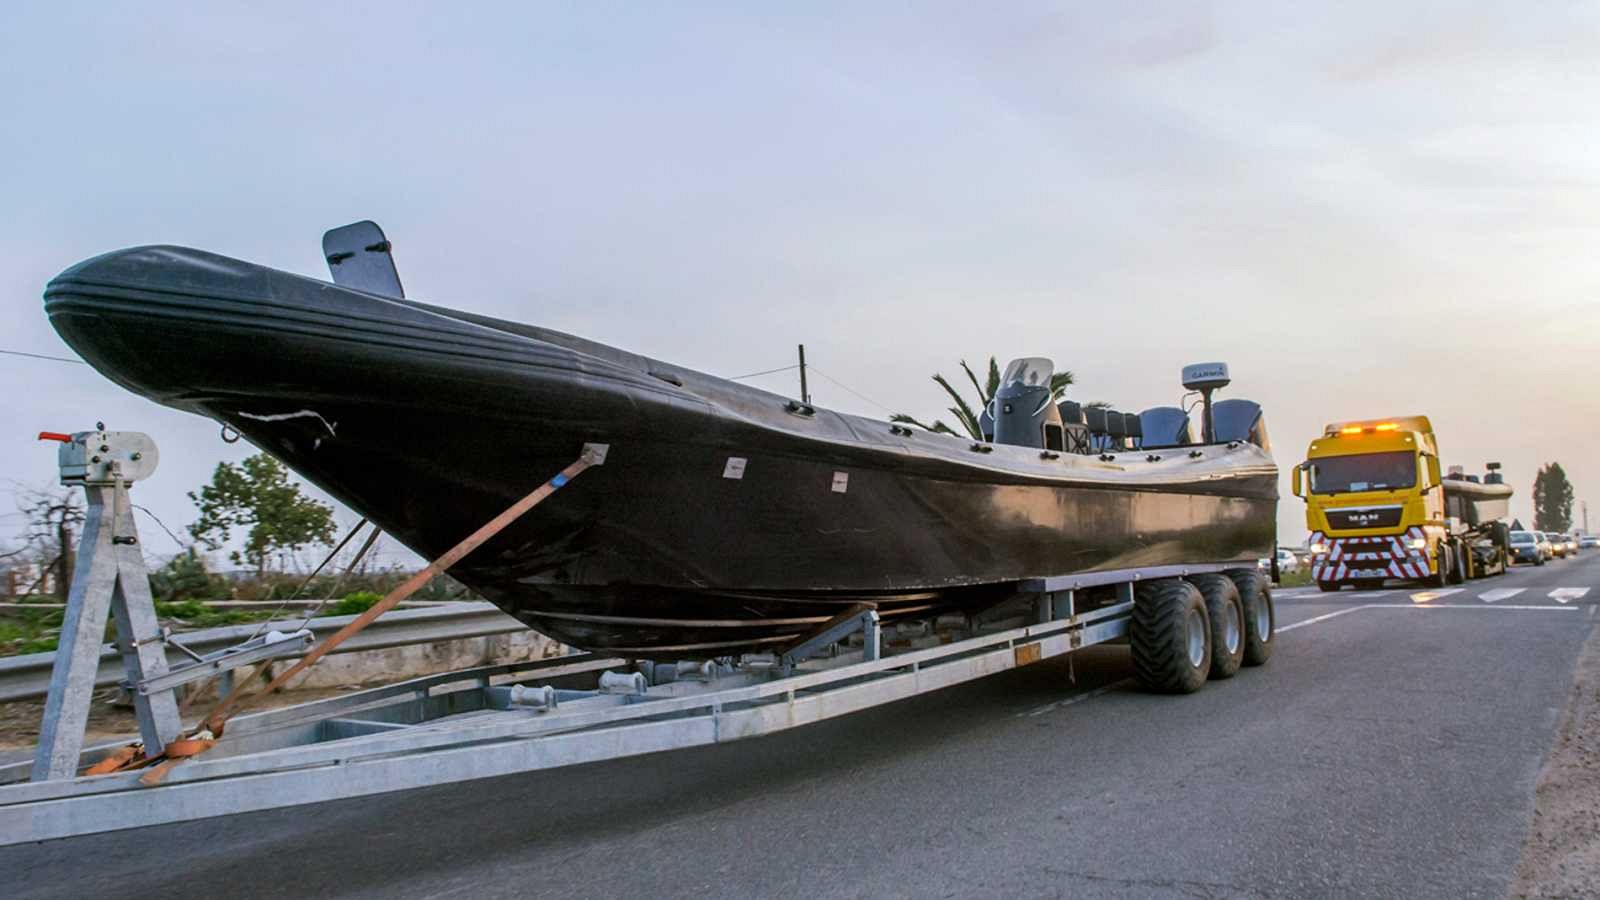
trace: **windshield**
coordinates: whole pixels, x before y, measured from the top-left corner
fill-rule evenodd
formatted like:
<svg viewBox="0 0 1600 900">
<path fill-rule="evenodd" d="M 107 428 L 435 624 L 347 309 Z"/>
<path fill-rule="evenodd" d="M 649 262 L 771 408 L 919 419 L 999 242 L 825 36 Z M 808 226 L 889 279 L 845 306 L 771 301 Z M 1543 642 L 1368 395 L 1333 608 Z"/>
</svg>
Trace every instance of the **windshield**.
<svg viewBox="0 0 1600 900">
<path fill-rule="evenodd" d="M 1510 543 L 1517 544 L 1528 544 L 1535 543 L 1534 537 L 1531 533 L 1523 531 L 1513 531 L 1510 536 Z"/>
<path fill-rule="evenodd" d="M 1048 387 L 1053 373 L 1053 360 L 1041 357 L 1014 359 L 1007 367 L 1001 381 L 1002 385 L 1009 385 L 1019 383 L 1029 386 L 1039 386 Z"/>
<path fill-rule="evenodd" d="M 1388 452 L 1319 458 L 1309 461 L 1311 492 L 1322 494 L 1412 488 L 1416 482 L 1416 465 L 1414 453 L 1410 451 L 1394 451 Z"/>
</svg>

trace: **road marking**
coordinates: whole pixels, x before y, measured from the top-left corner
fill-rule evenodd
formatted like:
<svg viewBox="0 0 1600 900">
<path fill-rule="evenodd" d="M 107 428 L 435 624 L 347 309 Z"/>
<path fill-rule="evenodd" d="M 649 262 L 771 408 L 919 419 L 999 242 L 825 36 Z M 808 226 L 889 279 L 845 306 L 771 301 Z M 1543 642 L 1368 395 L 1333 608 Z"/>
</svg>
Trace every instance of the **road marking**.
<svg viewBox="0 0 1600 900">
<path fill-rule="evenodd" d="M 1525 588 L 1498 588 L 1486 592 L 1479 598 L 1486 603 L 1493 603 L 1513 597 L 1525 591 Z"/>
<path fill-rule="evenodd" d="M 1368 605 L 1360 605 L 1317 616 L 1303 621 L 1277 627 L 1275 633 L 1282 633 L 1331 619 L 1343 615 L 1372 607 Z"/>
<path fill-rule="evenodd" d="M 1577 588 L 1559 588 L 1551 591 L 1546 595 L 1550 598 L 1555 600 L 1560 603 L 1565 604 L 1571 601 L 1581 599 L 1591 590 L 1587 587 L 1579 587 Z"/>
<path fill-rule="evenodd" d="M 1411 595 L 1412 603 L 1425 604 L 1441 598 L 1462 592 L 1465 589 L 1459 588 L 1447 588 L 1443 589 L 1418 592 Z"/>
<path fill-rule="evenodd" d="M 1036 716 L 1103 695 L 1112 691 L 1131 686 L 1136 682 L 1130 678 L 1099 687 L 1083 693 L 1058 701 L 1053 702 L 1025 712 L 1017 713 L 1015 717 Z"/>
<path fill-rule="evenodd" d="M 1503 607 L 1467 607 L 1461 604 L 1450 607 L 1424 607 L 1414 604 L 1363 604 L 1347 609 L 1337 610 L 1278 627 L 1274 632 L 1274 636 L 1328 620 L 1364 610 L 1405 610 L 1424 609 L 1447 610 L 1485 610 L 1489 612 L 1508 612 L 1512 610 L 1541 610 L 1545 612 L 1581 612 L 1581 607 L 1553 607 L 1549 604 L 1539 605 L 1522 605 L 1508 604 Z M 1072 696 L 1017 713 L 1016 718 L 1038 716 L 1098 697 L 1103 697 L 1114 690 L 1121 690 L 1139 683 L 1129 677 L 1120 681 L 1114 681 Z M 1455 594 L 1461 587 L 1436 592 L 1440 594 Z M 1577 589 L 1583 593 L 1589 593 L 1589 588 L 1562 588 Z M 1591 614 L 1600 607 L 1589 607 Z"/>
<path fill-rule="evenodd" d="M 1560 606 L 1545 604 L 1525 604 L 1519 605 L 1513 604 L 1489 607 L 1483 606 L 1457 605 L 1423 606 L 1412 604 L 1370 604 L 1362 608 L 1391 609 L 1421 609 L 1454 610 L 1499 611 L 1550 611 L 1554 612 L 1579 611 L 1581 607 Z"/>
</svg>

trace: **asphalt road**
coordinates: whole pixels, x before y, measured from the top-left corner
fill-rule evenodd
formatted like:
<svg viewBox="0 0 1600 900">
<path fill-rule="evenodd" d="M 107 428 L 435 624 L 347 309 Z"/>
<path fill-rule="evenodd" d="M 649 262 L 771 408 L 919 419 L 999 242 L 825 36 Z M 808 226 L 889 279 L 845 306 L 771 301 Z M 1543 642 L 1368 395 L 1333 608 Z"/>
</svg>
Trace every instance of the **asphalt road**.
<svg viewBox="0 0 1600 900">
<path fill-rule="evenodd" d="M 1106 646 L 1077 654 L 1075 685 L 1061 659 L 912 700 L 756 741 L 347 802 L 0 849 L 11 897 L 205 894 L 421 896 L 1075 896 L 1503 896 L 1510 882 L 1531 815 L 1535 782 L 1566 700 L 1578 652 L 1594 626 L 1600 591 L 1600 552 L 1434 594 L 1408 589 L 1326 595 L 1307 589 L 1279 593 L 1279 644 L 1272 662 L 1186 697 L 1150 697 L 1132 688 L 1126 649 Z"/>
</svg>

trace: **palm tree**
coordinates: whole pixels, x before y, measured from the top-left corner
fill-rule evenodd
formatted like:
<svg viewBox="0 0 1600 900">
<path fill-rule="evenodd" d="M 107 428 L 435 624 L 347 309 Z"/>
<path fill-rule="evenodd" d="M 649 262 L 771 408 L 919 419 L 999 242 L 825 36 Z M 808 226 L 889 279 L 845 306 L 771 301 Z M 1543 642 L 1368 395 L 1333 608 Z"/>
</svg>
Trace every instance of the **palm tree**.
<svg viewBox="0 0 1600 900">
<path fill-rule="evenodd" d="M 933 378 L 956 404 L 948 409 L 970 437 L 976 440 L 984 440 L 979 423 L 979 415 L 943 375 L 935 374 Z M 979 396 L 979 402 L 975 408 L 980 411 L 987 407 L 1000 386 L 1001 373 L 995 357 L 990 356 L 986 381 L 981 384 L 971 367 L 963 359 L 960 364 Z M 892 422 L 913 425 L 932 432 L 961 436 L 958 432 L 940 420 L 935 420 L 930 426 L 907 414 L 895 414 L 890 417 Z M 1051 375 L 1050 386 L 1053 402 L 1059 402 L 1068 387 L 1076 382 L 1073 372 L 1062 370 Z M 1103 406 L 1107 404 L 1096 402 L 1089 406 Z"/>
</svg>

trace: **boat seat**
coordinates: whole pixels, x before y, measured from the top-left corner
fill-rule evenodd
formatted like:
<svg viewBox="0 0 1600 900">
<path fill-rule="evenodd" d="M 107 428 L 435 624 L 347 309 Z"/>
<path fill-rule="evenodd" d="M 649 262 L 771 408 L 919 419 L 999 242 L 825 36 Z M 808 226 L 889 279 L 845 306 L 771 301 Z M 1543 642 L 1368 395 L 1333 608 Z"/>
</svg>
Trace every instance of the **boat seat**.
<svg viewBox="0 0 1600 900">
<path fill-rule="evenodd" d="M 1149 449 L 1190 445 L 1195 442 L 1189 416 L 1183 409 L 1176 407 L 1155 407 L 1142 412 L 1139 417 L 1141 421 L 1140 427 L 1143 438 L 1142 446 Z"/>
<path fill-rule="evenodd" d="M 1124 413 L 1108 409 L 1105 413 L 1106 421 L 1106 426 L 1105 430 L 1108 437 L 1108 444 L 1111 449 L 1117 450 L 1126 449 L 1127 443 L 1127 432 Z"/>
<path fill-rule="evenodd" d="M 1127 412 L 1124 416 L 1124 426 L 1131 445 L 1135 449 L 1142 448 L 1143 444 L 1142 418 L 1137 414 Z"/>
<path fill-rule="evenodd" d="M 1061 416 L 1064 431 L 1066 450 L 1073 453 L 1088 454 L 1093 453 L 1093 444 L 1091 434 L 1086 422 L 1084 409 L 1078 402 L 1067 400 L 1058 404 L 1058 411 Z"/>
<path fill-rule="evenodd" d="M 1089 434 L 1092 449 L 1097 450 L 1104 449 L 1107 443 L 1107 412 L 1104 408 L 1090 407 L 1083 410 L 1087 429 Z"/>
</svg>

